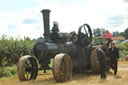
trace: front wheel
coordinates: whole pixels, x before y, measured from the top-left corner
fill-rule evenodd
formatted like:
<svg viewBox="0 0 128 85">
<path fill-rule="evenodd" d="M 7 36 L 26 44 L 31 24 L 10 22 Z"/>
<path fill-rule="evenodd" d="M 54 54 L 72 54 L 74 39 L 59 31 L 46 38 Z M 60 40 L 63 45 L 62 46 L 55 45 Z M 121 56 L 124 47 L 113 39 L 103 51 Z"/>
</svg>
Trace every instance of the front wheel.
<svg viewBox="0 0 128 85">
<path fill-rule="evenodd" d="M 72 63 L 69 55 L 61 53 L 61 54 L 56 55 L 53 61 L 53 75 L 56 81 L 59 82 L 64 82 L 69 80 L 72 76 Z"/>
<path fill-rule="evenodd" d="M 22 81 L 30 80 L 35 79 L 36 79 L 38 71 L 38 68 L 37 63 L 35 58 L 29 55 L 28 55 L 21 57 L 18 62 L 17 70 L 19 79 Z"/>
</svg>

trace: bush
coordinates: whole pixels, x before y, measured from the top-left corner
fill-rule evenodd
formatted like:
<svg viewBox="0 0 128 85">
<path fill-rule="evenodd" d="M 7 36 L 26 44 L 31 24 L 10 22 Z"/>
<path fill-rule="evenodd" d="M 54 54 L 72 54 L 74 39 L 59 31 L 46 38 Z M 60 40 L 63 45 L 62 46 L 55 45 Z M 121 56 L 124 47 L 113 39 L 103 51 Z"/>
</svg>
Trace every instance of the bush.
<svg viewBox="0 0 128 85">
<path fill-rule="evenodd" d="M 121 44 L 117 44 L 117 46 L 119 49 L 120 53 L 120 57 L 121 57 L 125 58 L 128 54 L 128 43 L 119 43 Z"/>
<path fill-rule="evenodd" d="M 10 77 L 16 74 L 17 68 L 17 66 L 15 65 L 7 67 L 0 67 L 0 78 L 5 77 Z"/>
</svg>

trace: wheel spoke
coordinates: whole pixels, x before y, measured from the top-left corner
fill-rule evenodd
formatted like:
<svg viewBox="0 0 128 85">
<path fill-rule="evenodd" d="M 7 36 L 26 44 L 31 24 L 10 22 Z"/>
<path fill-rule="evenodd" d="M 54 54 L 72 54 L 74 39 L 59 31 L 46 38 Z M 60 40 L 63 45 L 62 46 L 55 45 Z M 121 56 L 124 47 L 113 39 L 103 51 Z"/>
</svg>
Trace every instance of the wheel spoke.
<svg viewBox="0 0 128 85">
<path fill-rule="evenodd" d="M 85 34 L 89 34 L 88 33 L 86 29 L 84 25 Z"/>
<path fill-rule="evenodd" d="M 28 58 L 25 63 L 24 74 L 27 80 L 31 80 L 30 79 L 32 75 L 32 73 L 33 69 L 32 71 L 33 67 L 33 66 L 30 60 Z"/>
</svg>

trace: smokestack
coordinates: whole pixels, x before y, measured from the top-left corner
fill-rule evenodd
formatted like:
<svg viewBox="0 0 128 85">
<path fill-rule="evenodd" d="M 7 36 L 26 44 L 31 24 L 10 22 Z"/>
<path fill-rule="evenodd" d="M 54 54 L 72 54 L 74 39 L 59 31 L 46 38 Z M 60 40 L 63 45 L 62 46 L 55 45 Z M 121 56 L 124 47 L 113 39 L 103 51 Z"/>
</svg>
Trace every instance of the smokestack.
<svg viewBox="0 0 128 85">
<path fill-rule="evenodd" d="M 50 27 L 49 22 L 50 24 L 49 19 L 50 14 L 49 16 L 50 10 L 49 9 L 45 9 L 41 11 L 41 12 L 43 16 L 44 29 L 44 34 L 43 34 L 45 39 L 48 40 L 50 40 Z"/>
</svg>

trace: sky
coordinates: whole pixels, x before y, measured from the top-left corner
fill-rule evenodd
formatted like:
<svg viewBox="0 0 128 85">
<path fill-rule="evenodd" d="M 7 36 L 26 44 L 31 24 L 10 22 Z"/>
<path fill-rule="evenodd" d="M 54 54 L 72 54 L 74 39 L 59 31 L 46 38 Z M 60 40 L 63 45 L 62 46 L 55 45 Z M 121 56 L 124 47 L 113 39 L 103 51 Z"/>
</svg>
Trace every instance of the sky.
<svg viewBox="0 0 128 85">
<path fill-rule="evenodd" d="M 55 22 L 56 20 L 59 24 L 59 28 L 61 32 L 67 32 L 76 31 L 77 33 L 79 26 L 80 26 L 85 23 L 89 24 L 90 25 L 92 29 L 100 28 L 104 28 L 109 30 L 111 32 L 117 31 L 120 32 L 124 32 L 124 31 L 128 26 L 128 0 L 0 0 L 0 36 L 2 36 L 4 34 L 15 37 L 19 36 L 19 37 L 23 38 L 24 36 L 32 38 L 37 38 L 43 36 L 43 31 L 44 33 L 43 26 L 43 19 L 42 15 L 40 11 L 43 9 L 49 9 L 51 10 L 50 15 L 50 29 L 52 28 L 54 20 Z"/>
</svg>

